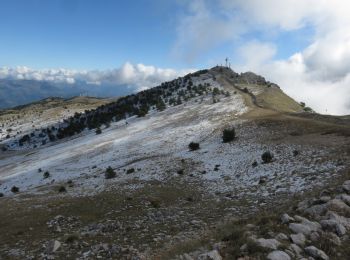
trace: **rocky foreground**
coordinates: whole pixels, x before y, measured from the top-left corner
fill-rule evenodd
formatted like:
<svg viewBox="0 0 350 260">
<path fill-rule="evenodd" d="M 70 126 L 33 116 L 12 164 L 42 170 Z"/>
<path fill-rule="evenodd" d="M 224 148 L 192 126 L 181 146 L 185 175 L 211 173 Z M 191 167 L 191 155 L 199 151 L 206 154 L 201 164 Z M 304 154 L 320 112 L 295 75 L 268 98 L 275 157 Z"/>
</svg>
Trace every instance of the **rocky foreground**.
<svg viewBox="0 0 350 260">
<path fill-rule="evenodd" d="M 335 259 L 349 259 L 350 251 L 350 180 L 346 180 L 341 186 L 331 189 L 323 190 L 319 196 L 306 199 L 298 203 L 296 209 L 287 213 L 282 214 L 278 219 L 271 215 L 269 220 L 265 217 L 253 219 L 257 224 L 248 223 L 250 220 L 242 221 L 237 221 L 232 233 L 224 238 L 222 242 L 214 244 L 212 251 L 203 253 L 201 250 L 187 254 L 180 255 L 177 259 L 188 260 L 194 259 L 203 260 L 238 259 L 244 260 L 253 259 L 286 260 L 295 259 L 318 259 L 322 260 Z"/>
</svg>

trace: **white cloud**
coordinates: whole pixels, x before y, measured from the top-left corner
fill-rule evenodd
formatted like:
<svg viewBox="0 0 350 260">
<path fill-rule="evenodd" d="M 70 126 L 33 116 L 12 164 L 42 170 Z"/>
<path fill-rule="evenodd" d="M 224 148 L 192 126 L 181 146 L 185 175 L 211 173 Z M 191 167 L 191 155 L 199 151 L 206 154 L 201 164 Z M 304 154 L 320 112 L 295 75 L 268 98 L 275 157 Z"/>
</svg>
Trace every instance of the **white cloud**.
<svg viewBox="0 0 350 260">
<path fill-rule="evenodd" d="M 252 41 L 245 44 L 239 48 L 237 52 L 238 56 L 240 56 L 246 68 L 245 70 L 259 66 L 269 61 L 273 58 L 276 53 L 276 47 L 274 44 L 270 43 L 265 43 L 257 41 Z"/>
<path fill-rule="evenodd" d="M 162 82 L 170 80 L 194 71 L 190 69 L 177 71 L 173 69 L 163 69 L 152 66 L 147 66 L 143 64 L 138 64 L 134 65 L 128 62 L 117 69 L 101 71 L 94 70 L 92 71 L 81 71 L 62 69 L 48 69 L 36 70 L 26 67 L 20 67 L 12 68 L 6 67 L 0 68 L 0 79 L 30 80 L 47 81 L 57 83 L 73 84 L 79 82 L 86 83 L 84 84 L 99 86 L 104 84 L 117 87 L 126 85 L 138 90 L 156 86 Z"/>
<path fill-rule="evenodd" d="M 187 8 L 193 11 L 179 22 L 178 31 L 178 37 L 174 47 L 181 45 L 188 56 L 196 57 L 209 51 L 214 47 L 224 43 L 230 42 L 234 46 L 238 44 L 243 44 L 236 52 L 242 60 L 233 65 L 240 70 L 250 70 L 262 74 L 269 79 L 279 84 L 286 92 L 299 101 L 303 100 L 319 112 L 325 112 L 335 114 L 350 114 L 350 2 L 346 0 L 305 0 L 301 1 L 289 0 L 222 0 L 214 3 L 208 0 L 197 0 L 199 7 L 195 10 L 191 1 Z M 262 42 L 258 39 L 251 41 L 251 36 L 263 33 L 266 39 L 268 34 L 278 35 L 284 32 L 300 30 L 307 26 L 313 33 L 309 35 L 304 35 L 310 42 L 309 46 L 300 50 L 284 60 L 278 60 L 274 58 L 277 49 L 283 48 L 283 46 L 276 46 L 270 42 Z M 209 44 L 203 46 L 202 41 L 206 41 L 209 37 Z M 222 27 L 217 26 L 224 23 Z"/>
</svg>

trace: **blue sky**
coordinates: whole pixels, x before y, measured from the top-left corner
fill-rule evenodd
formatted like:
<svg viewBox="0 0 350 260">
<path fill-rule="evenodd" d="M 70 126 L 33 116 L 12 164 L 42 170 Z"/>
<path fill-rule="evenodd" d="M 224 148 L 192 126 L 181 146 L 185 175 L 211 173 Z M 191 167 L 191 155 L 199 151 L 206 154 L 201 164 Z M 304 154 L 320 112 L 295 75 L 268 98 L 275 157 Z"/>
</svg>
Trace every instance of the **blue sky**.
<svg viewBox="0 0 350 260">
<path fill-rule="evenodd" d="M 253 71 L 280 85 L 285 92 L 297 100 L 303 100 L 317 111 L 338 114 L 350 113 L 350 2 L 346 0 L 263 0 L 136 0 L 132 1 L 94 0 L 0 0 L 0 78 L 58 81 L 74 85 L 78 81 L 100 84 L 107 83 L 117 87 L 132 86 L 136 89 L 144 89 L 197 69 L 208 68 L 224 62 L 225 57 L 229 57 L 234 71 Z"/>
<path fill-rule="evenodd" d="M 165 4 L 161 1 L 140 0 L 136 1 L 115 1 L 105 0 L 101 1 L 91 0 L 12 0 L 10 1 L 1 1 L 0 30 L 1 39 L 0 44 L 0 52 L 1 64 L 9 66 L 26 65 L 34 68 L 61 67 L 79 69 L 101 69 L 117 67 L 126 61 L 150 63 L 160 66 L 171 66 L 169 55 L 171 44 L 174 39 L 175 16 L 172 18 L 172 11 L 177 5 L 169 3 Z"/>
<path fill-rule="evenodd" d="M 186 5 L 180 1 L 142 0 L 135 1 L 91 0 L 3 0 L 0 4 L 1 8 L 0 23 L 0 65 L 5 66 L 28 66 L 32 68 L 45 68 L 60 67 L 74 69 L 103 69 L 119 67 L 125 62 L 151 64 L 158 67 L 180 68 L 195 67 L 205 67 L 228 56 L 236 59 L 234 50 L 242 42 L 252 39 L 269 39 L 278 42 L 277 58 L 286 58 L 296 51 L 305 47 L 309 39 L 302 37 L 303 33 L 299 31 L 288 32 L 283 34 L 263 31 L 250 31 L 244 34 L 242 38 L 233 43 L 228 41 L 220 43 L 194 60 L 189 61 L 179 58 L 171 53 L 177 38 L 177 27 L 182 18 L 187 14 Z"/>
</svg>

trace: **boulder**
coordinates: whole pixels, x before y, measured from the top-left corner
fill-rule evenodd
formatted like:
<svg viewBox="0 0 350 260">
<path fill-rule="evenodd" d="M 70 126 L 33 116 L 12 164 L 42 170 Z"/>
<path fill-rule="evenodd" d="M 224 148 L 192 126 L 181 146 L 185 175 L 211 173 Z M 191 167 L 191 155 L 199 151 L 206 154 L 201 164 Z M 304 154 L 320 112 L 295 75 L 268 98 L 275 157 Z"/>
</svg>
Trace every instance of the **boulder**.
<svg viewBox="0 0 350 260">
<path fill-rule="evenodd" d="M 321 196 L 319 199 L 320 202 L 323 203 L 327 203 L 330 199 L 331 201 L 331 197 L 329 196 Z"/>
<path fill-rule="evenodd" d="M 291 241 L 295 244 L 299 246 L 304 246 L 305 244 L 306 239 L 304 235 L 305 234 L 299 233 L 297 234 L 292 234 L 290 235 Z"/>
<path fill-rule="evenodd" d="M 325 252 L 319 249 L 314 246 L 309 246 L 304 249 L 307 254 L 316 259 L 325 260 L 329 260 L 329 258 L 325 253 Z"/>
<path fill-rule="evenodd" d="M 345 218 L 347 217 L 340 216 L 334 212 L 328 212 L 326 216 L 328 217 L 326 218 L 333 220 L 338 221 L 336 222 L 342 225 L 348 230 L 350 230 L 350 218 Z"/>
<path fill-rule="evenodd" d="M 222 258 L 217 250 L 212 250 L 212 251 L 199 255 L 197 259 L 200 260 L 222 260 Z"/>
<path fill-rule="evenodd" d="M 294 218 L 290 217 L 288 214 L 284 213 L 281 217 L 281 220 L 282 224 L 287 224 L 292 221 L 295 221 Z"/>
<path fill-rule="evenodd" d="M 61 244 L 58 240 L 54 240 L 50 242 L 49 247 L 49 248 L 51 252 L 52 253 L 56 252 L 61 246 Z"/>
<path fill-rule="evenodd" d="M 295 218 L 297 221 L 301 221 L 301 223 L 291 223 L 290 222 L 289 227 L 295 234 L 301 233 L 305 235 L 309 235 L 311 232 L 320 230 L 321 229 L 321 225 L 317 222 L 313 222 L 305 218 L 299 216 L 295 216 Z"/>
<path fill-rule="evenodd" d="M 327 231 L 330 231 L 335 233 L 339 236 L 342 236 L 346 234 L 346 228 L 340 223 L 337 220 L 333 219 L 330 219 L 326 220 L 322 220 L 320 223 L 323 229 Z"/>
<path fill-rule="evenodd" d="M 272 260 L 291 260 L 291 258 L 288 254 L 283 251 L 277 250 L 271 252 L 267 255 L 267 259 Z"/>
<path fill-rule="evenodd" d="M 260 247 L 276 250 L 277 248 L 280 244 L 280 242 L 279 242 L 275 239 L 268 239 L 260 238 L 256 240 L 256 242 Z"/>
<path fill-rule="evenodd" d="M 287 235 L 283 233 L 279 233 L 275 238 L 280 241 L 288 241 L 288 236 Z"/>
<path fill-rule="evenodd" d="M 342 215 L 344 214 L 350 216 L 350 207 L 342 200 L 338 199 L 334 199 L 327 202 L 327 209 L 331 211 L 333 211 L 337 213 Z"/>
<path fill-rule="evenodd" d="M 342 186 L 342 188 L 346 193 L 350 194 L 350 180 L 348 180 L 344 182 Z"/>
<path fill-rule="evenodd" d="M 290 244 L 289 249 L 294 252 L 294 253 L 298 258 L 302 253 L 303 251 L 298 245 L 294 244 Z"/>
<path fill-rule="evenodd" d="M 341 241 L 339 237 L 335 234 L 331 232 L 327 232 L 326 234 L 325 232 L 325 235 L 330 242 L 330 243 L 334 245 L 339 246 L 341 245 Z"/>
<path fill-rule="evenodd" d="M 338 195 L 336 198 L 340 199 L 344 202 L 349 206 L 350 206 L 350 195 L 344 194 L 340 194 L 342 195 Z"/>
<path fill-rule="evenodd" d="M 316 218 L 318 218 L 326 213 L 327 209 L 327 205 L 325 204 L 318 204 L 320 205 L 316 205 L 309 207 L 311 208 L 306 208 L 304 211 L 304 213 L 308 214 L 313 217 Z"/>
</svg>

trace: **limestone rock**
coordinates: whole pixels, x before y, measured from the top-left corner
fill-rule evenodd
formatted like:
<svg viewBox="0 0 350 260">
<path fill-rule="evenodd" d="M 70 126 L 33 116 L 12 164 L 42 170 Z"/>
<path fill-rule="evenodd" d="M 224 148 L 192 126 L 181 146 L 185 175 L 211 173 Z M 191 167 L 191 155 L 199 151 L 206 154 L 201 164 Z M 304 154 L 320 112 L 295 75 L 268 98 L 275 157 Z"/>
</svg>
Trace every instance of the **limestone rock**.
<svg viewBox="0 0 350 260">
<path fill-rule="evenodd" d="M 304 246 L 305 244 L 306 239 L 304 235 L 305 234 L 299 233 L 297 234 L 291 234 L 290 236 L 293 243 L 299 246 Z"/>
<path fill-rule="evenodd" d="M 290 217 L 288 214 L 284 213 L 281 217 L 282 224 L 287 224 L 292 221 L 295 221 L 294 218 Z"/>
<path fill-rule="evenodd" d="M 350 205 L 350 195 L 344 194 L 342 194 L 338 196 L 336 197 L 340 199 L 347 204 L 349 207 Z"/>
<path fill-rule="evenodd" d="M 276 251 L 273 251 L 267 255 L 267 259 L 272 260 L 291 260 L 291 258 L 288 254 L 283 251 L 278 250 L 274 250 Z"/>
<path fill-rule="evenodd" d="M 350 194 L 350 180 L 348 180 L 344 182 L 342 186 L 343 190 L 349 194 Z"/>
<path fill-rule="evenodd" d="M 53 240 L 55 241 L 51 241 L 50 246 L 50 251 L 53 253 L 57 251 L 61 246 L 61 243 L 57 240 Z"/>
<path fill-rule="evenodd" d="M 260 238 L 256 240 L 256 242 L 260 247 L 267 248 L 271 249 L 276 250 L 277 248 L 280 244 L 280 242 L 279 242 L 275 239 L 268 239 Z"/>
<path fill-rule="evenodd" d="M 301 221 L 301 223 L 293 223 L 289 224 L 289 228 L 296 234 L 301 233 L 305 235 L 309 235 L 312 231 L 317 231 L 321 229 L 321 225 L 317 222 L 313 222 L 305 218 L 299 216 L 295 216 L 295 218 L 297 221 Z"/>
<path fill-rule="evenodd" d="M 215 250 L 199 255 L 197 259 L 200 260 L 222 260 L 222 258 L 217 250 Z"/>
<path fill-rule="evenodd" d="M 292 252 L 293 251 L 296 256 L 300 256 L 301 255 L 303 251 L 298 245 L 294 244 L 290 244 L 289 248 Z"/>
<path fill-rule="evenodd" d="M 327 202 L 327 206 L 328 210 L 333 211 L 337 213 L 342 215 L 343 214 L 350 215 L 350 207 L 343 201 L 339 199 L 334 199 Z"/>
<path fill-rule="evenodd" d="M 346 234 L 346 228 L 340 223 L 334 219 L 331 219 L 327 220 L 323 220 L 320 222 L 323 229 L 329 231 L 336 233 L 338 236 L 342 236 Z"/>
<path fill-rule="evenodd" d="M 283 233 L 279 233 L 275 238 L 278 240 L 283 241 L 287 241 L 288 240 L 288 236 L 287 235 Z"/>
<path fill-rule="evenodd" d="M 328 219 L 331 219 L 336 221 L 340 224 L 341 224 L 348 230 L 350 230 L 350 218 L 345 218 L 347 217 L 340 216 L 334 212 L 328 212 L 327 215 Z"/>
<path fill-rule="evenodd" d="M 327 205 L 325 204 L 321 204 L 312 206 L 311 207 L 304 210 L 304 213 L 306 213 L 310 215 L 315 218 L 319 218 L 318 217 L 325 214 L 327 210 Z"/>
<path fill-rule="evenodd" d="M 319 249 L 314 246 L 309 246 L 304 249 L 306 253 L 316 259 L 325 260 L 329 260 L 329 258 L 323 251 Z"/>
</svg>

